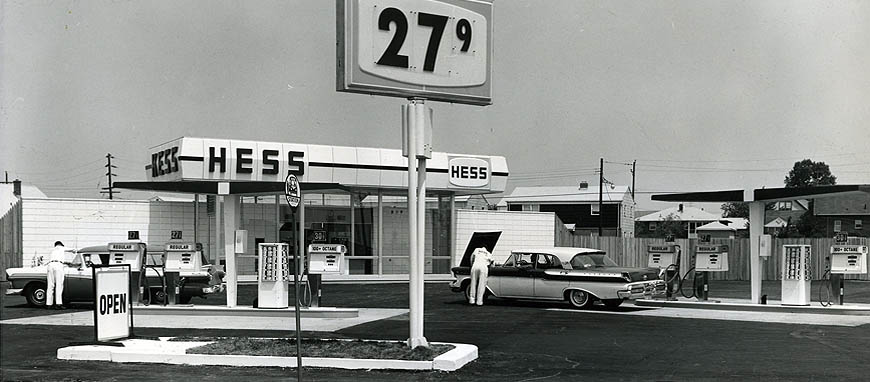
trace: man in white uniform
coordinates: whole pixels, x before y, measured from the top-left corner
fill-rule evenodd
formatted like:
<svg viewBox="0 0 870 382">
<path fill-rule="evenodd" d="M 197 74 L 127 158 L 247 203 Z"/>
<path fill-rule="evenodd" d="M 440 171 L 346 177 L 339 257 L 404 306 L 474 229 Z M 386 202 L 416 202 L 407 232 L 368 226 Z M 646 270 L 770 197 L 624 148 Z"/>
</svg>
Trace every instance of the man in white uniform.
<svg viewBox="0 0 870 382">
<path fill-rule="evenodd" d="M 469 297 L 469 304 L 483 305 L 483 301 L 486 290 L 486 286 L 488 273 L 488 267 L 493 261 L 491 253 L 485 248 L 481 247 L 476 249 L 472 254 L 471 280 L 468 288 L 470 288 Z"/>
<path fill-rule="evenodd" d="M 66 249 L 61 241 L 56 241 L 53 249 L 49 256 L 47 266 L 46 308 L 51 309 L 66 309 L 62 304 L 62 299 L 64 283 L 65 253 Z M 56 303 L 56 306 L 52 306 Z"/>
</svg>

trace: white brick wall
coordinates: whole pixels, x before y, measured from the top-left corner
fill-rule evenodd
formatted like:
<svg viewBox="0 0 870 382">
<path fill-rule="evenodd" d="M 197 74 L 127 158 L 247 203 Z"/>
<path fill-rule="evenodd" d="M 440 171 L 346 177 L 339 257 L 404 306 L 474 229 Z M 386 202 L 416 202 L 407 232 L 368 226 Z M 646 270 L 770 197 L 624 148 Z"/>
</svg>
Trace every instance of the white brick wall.
<svg viewBox="0 0 870 382">
<path fill-rule="evenodd" d="M 503 231 L 493 253 L 496 262 L 502 262 L 506 260 L 512 249 L 534 247 L 551 247 L 555 245 L 555 214 L 551 212 L 485 211 L 471 210 L 457 210 L 455 251 L 453 265 L 458 264 L 474 231 Z"/>
</svg>

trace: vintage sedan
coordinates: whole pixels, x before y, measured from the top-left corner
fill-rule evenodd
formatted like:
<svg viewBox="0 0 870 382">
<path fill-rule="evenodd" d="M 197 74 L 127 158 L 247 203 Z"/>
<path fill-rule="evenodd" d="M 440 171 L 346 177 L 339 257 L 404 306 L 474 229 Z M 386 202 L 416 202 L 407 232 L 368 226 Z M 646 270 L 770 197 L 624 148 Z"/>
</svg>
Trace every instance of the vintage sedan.
<svg viewBox="0 0 870 382">
<path fill-rule="evenodd" d="M 94 292 L 91 267 L 94 263 L 106 265 L 109 261 L 108 245 L 83 248 L 66 252 L 63 300 L 65 304 L 69 302 L 94 302 Z M 6 269 L 6 278 L 13 285 L 6 291 L 6 295 L 21 295 L 25 297 L 29 305 L 37 307 L 45 305 L 46 291 L 46 265 L 33 266 L 35 267 L 12 268 Z M 201 270 L 192 272 L 183 272 L 179 275 L 186 281 L 181 289 L 180 302 L 186 304 L 195 296 L 202 297 L 222 290 L 222 272 L 216 271 L 212 265 L 204 265 Z M 159 273 L 153 269 L 147 269 L 145 282 L 148 286 L 149 294 L 143 298 L 149 303 L 162 303 L 165 297 Z M 146 258 L 149 265 L 159 265 L 162 260 L 162 247 L 149 246 Z"/>
<path fill-rule="evenodd" d="M 491 265 L 488 271 L 487 294 L 500 298 L 523 299 L 534 299 L 567 301 L 573 306 L 579 308 L 588 308 L 597 300 L 609 307 L 618 307 L 624 300 L 631 299 L 656 297 L 665 294 L 666 282 L 659 277 L 660 270 L 656 268 L 638 268 L 620 267 L 601 250 L 584 248 L 551 247 L 513 250 L 509 258 L 503 264 Z M 450 288 L 455 292 L 464 292 L 467 301 L 470 293 L 470 267 L 466 266 L 452 267 L 454 278 Z"/>
</svg>

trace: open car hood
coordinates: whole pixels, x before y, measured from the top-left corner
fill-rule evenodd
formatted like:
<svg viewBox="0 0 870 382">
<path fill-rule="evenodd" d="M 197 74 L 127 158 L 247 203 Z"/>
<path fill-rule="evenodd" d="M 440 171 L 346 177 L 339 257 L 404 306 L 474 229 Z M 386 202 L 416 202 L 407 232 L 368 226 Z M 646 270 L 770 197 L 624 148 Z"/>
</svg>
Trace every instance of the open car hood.
<svg viewBox="0 0 870 382">
<path fill-rule="evenodd" d="M 471 239 L 470 239 L 459 264 L 460 267 L 471 267 L 471 256 L 473 251 L 477 248 L 484 247 L 491 253 L 493 252 L 502 232 L 503 231 L 493 231 L 479 232 L 475 231 L 472 235 Z"/>
</svg>

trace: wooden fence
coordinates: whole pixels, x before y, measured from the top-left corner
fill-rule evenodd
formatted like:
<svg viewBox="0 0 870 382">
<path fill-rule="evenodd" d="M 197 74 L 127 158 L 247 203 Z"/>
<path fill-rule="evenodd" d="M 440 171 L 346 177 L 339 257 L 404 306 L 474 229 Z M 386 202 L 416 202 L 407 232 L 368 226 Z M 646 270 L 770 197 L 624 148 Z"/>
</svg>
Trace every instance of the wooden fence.
<svg viewBox="0 0 870 382">
<path fill-rule="evenodd" d="M 21 267 L 23 259 L 21 235 L 21 219 L 22 207 L 20 201 L 8 211 L 4 216 L 0 217 L 0 281 L 5 281 L 5 272 L 7 268 Z"/>
<path fill-rule="evenodd" d="M 558 246 L 594 248 L 606 251 L 610 257 L 620 265 L 635 267 L 647 267 L 647 245 L 665 245 L 664 239 L 652 238 L 601 237 L 573 235 L 556 235 Z M 772 247 L 775 252 L 768 258 L 762 258 L 762 280 L 780 280 L 782 269 L 782 246 L 788 244 L 811 244 L 811 273 L 814 279 L 821 279 L 827 267 L 826 262 L 834 239 L 828 238 L 798 238 L 780 239 L 774 238 Z M 729 270 L 724 272 L 710 272 L 710 280 L 750 280 L 750 269 L 749 262 L 750 250 L 748 237 L 738 239 L 713 239 L 711 244 L 724 244 L 729 246 Z M 681 269 L 684 273 L 693 266 L 695 247 L 699 242 L 695 239 L 678 239 L 674 242 L 682 248 Z M 870 280 L 870 274 L 862 275 L 847 275 L 846 280 Z M 867 239 L 852 244 L 868 244 Z"/>
</svg>

